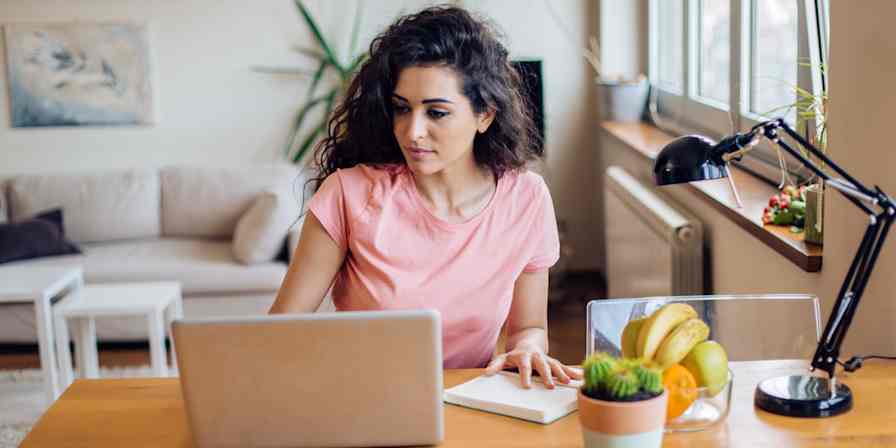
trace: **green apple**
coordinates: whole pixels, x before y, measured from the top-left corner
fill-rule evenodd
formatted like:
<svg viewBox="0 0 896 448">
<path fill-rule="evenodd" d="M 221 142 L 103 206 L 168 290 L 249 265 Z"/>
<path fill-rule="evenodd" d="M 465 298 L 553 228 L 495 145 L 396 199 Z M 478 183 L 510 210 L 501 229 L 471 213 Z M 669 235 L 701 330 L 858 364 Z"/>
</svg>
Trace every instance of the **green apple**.
<svg viewBox="0 0 896 448">
<path fill-rule="evenodd" d="M 717 342 L 711 340 L 698 343 L 680 363 L 693 374 L 697 382 L 699 387 L 706 387 L 711 396 L 718 394 L 724 387 L 728 379 L 728 357 L 722 345 Z"/>
</svg>

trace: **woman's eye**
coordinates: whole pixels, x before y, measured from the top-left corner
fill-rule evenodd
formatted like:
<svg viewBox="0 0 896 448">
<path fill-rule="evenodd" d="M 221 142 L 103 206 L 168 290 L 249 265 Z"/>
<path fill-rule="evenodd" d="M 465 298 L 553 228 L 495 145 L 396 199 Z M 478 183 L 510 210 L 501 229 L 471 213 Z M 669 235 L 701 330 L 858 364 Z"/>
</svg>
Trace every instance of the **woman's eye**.
<svg viewBox="0 0 896 448">
<path fill-rule="evenodd" d="M 393 113 L 398 114 L 403 114 L 409 111 L 409 107 L 395 104 L 393 106 Z"/>
<path fill-rule="evenodd" d="M 431 117 L 435 119 L 440 119 L 448 115 L 448 112 L 441 111 L 439 110 L 431 109 L 427 112 L 430 117 Z"/>
</svg>

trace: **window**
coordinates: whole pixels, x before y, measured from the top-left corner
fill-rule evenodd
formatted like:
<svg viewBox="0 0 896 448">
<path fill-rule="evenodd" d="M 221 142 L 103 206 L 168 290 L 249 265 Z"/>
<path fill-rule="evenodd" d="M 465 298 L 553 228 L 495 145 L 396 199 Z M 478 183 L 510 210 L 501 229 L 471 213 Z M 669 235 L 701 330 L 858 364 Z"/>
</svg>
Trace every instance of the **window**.
<svg viewBox="0 0 896 448">
<path fill-rule="evenodd" d="M 759 0 L 752 3 L 751 37 L 748 57 L 749 67 L 750 91 L 747 110 L 751 114 L 766 115 L 785 104 L 791 103 L 794 96 L 794 86 L 798 85 L 797 74 L 798 70 L 798 39 L 797 6 L 795 0 Z M 785 117 L 792 124 L 795 120 L 795 111 L 790 110 Z"/>
<path fill-rule="evenodd" d="M 782 116 L 793 125 L 796 119 L 795 109 L 785 107 L 797 101 L 796 88 L 819 94 L 824 88 L 824 77 L 819 68 L 825 61 L 827 42 L 827 0 L 651 0 L 649 24 L 650 48 L 650 75 L 655 93 L 652 97 L 652 106 L 659 116 L 660 123 L 680 133 L 698 132 L 717 138 L 747 129 L 763 119 Z M 777 153 L 768 146 L 753 151 L 743 164 L 748 168 L 774 180 L 779 176 Z"/>
<path fill-rule="evenodd" d="M 729 103 L 730 69 L 730 0 L 697 0 L 696 20 L 699 22 L 697 44 L 697 85 L 696 92 L 699 98 L 713 102 L 721 109 L 727 109 Z"/>
</svg>

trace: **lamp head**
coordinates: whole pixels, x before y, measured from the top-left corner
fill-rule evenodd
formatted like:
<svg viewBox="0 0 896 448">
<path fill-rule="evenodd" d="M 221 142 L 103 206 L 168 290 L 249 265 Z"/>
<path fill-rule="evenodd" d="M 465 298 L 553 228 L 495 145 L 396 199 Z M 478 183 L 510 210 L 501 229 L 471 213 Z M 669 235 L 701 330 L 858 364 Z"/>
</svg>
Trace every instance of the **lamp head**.
<svg viewBox="0 0 896 448">
<path fill-rule="evenodd" d="M 655 183 L 660 186 L 679 183 L 704 180 L 718 179 L 728 176 L 723 163 L 716 155 L 716 144 L 706 137 L 695 135 L 691 135 L 678 138 L 670 142 L 661 150 L 656 159 L 653 170 Z"/>
</svg>

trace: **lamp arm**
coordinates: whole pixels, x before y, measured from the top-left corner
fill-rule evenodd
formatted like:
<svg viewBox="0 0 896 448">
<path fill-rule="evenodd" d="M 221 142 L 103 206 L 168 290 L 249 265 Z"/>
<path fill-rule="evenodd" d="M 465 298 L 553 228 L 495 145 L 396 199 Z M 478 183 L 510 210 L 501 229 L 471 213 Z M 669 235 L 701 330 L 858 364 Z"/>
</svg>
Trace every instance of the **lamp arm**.
<svg viewBox="0 0 896 448">
<path fill-rule="evenodd" d="M 850 175 L 844 170 L 793 129 L 782 119 L 778 118 L 772 122 L 777 127 L 782 129 L 791 137 L 811 153 L 833 169 L 838 174 L 863 193 L 869 196 L 874 196 L 874 191 L 866 187 Z M 815 164 L 803 157 L 798 157 L 803 164 L 811 164 L 811 166 L 807 165 L 814 172 L 826 180 L 831 180 L 831 177 L 819 169 Z"/>
<path fill-rule="evenodd" d="M 830 377 L 834 376 L 841 346 L 877 260 L 880 250 L 893 222 L 892 215 L 881 224 L 881 220 L 873 219 L 866 230 L 865 235 L 858 249 L 843 283 L 823 333 L 811 362 L 812 368 L 826 371 Z"/>
<path fill-rule="evenodd" d="M 835 303 L 811 362 L 812 369 L 818 369 L 827 372 L 830 378 L 834 377 L 840 349 L 851 322 L 874 268 L 883 244 L 896 217 L 896 203 L 879 188 L 872 190 L 860 183 L 795 131 L 781 119 L 759 123 L 740 139 L 734 142 L 746 142 L 731 153 L 741 155 L 754 145 L 757 137 L 761 134 L 782 148 L 821 178 L 826 180 L 831 187 L 839 191 L 852 203 L 869 215 L 869 223 L 836 299 Z M 779 128 L 840 175 L 843 179 L 832 178 L 814 163 L 777 136 Z M 883 210 L 876 214 L 863 204 L 860 200 L 879 206 Z"/>
</svg>

